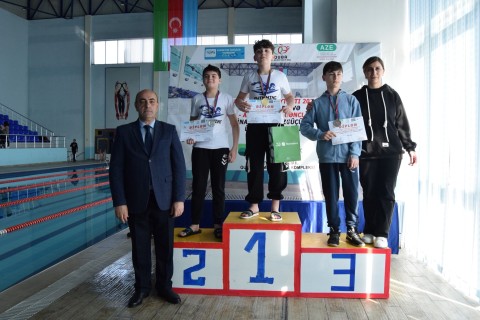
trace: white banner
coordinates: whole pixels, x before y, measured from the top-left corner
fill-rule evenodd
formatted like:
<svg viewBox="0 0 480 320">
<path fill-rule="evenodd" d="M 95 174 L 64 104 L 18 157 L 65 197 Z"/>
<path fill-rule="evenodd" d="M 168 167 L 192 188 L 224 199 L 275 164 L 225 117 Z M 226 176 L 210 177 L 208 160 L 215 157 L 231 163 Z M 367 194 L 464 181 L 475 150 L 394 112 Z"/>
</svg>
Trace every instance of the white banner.
<svg viewBox="0 0 480 320">
<path fill-rule="evenodd" d="M 274 60 L 272 67 L 286 74 L 295 100 L 294 112 L 288 116 L 284 117 L 284 125 L 299 125 L 305 113 L 307 102 L 318 97 L 326 90 L 325 82 L 322 80 L 323 66 L 326 62 L 333 60 L 343 63 L 343 77 L 342 90 L 351 93 L 365 83 L 365 79 L 362 69 L 363 62 L 369 57 L 375 55 L 380 55 L 380 43 L 320 43 L 318 44 L 283 44 L 275 45 Z M 220 91 L 228 94 L 235 98 L 238 94 L 244 74 L 251 70 L 256 70 L 257 66 L 253 59 L 253 45 L 213 45 L 211 46 L 174 46 L 171 50 L 170 79 L 168 95 L 168 112 L 167 121 L 176 125 L 180 135 L 183 122 L 188 121 L 190 117 L 191 98 L 197 94 L 205 91 L 202 79 L 203 69 L 209 64 L 219 67 L 221 71 L 221 78 Z M 290 170 L 302 170 L 309 169 L 318 170 L 318 158 L 316 154 L 316 143 L 301 136 L 301 148 L 302 160 L 290 164 Z M 247 121 L 246 114 L 236 109 L 240 126 L 239 153 L 235 162 L 228 165 L 228 170 L 244 170 L 245 162 L 244 154 L 245 148 L 245 129 Z M 185 158 L 187 162 L 187 168 L 191 170 L 191 146 L 184 144 Z"/>
</svg>

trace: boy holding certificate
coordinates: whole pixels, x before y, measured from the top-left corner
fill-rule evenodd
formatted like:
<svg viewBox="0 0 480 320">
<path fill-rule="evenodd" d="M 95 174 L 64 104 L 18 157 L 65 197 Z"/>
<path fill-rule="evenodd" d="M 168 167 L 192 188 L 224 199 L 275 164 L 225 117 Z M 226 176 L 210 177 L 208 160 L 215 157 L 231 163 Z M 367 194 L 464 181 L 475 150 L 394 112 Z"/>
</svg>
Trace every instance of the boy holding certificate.
<svg viewBox="0 0 480 320">
<path fill-rule="evenodd" d="M 355 246 L 361 247 L 365 245 L 357 233 L 358 217 L 357 209 L 359 176 L 358 167 L 361 150 L 361 141 L 333 145 L 331 139 L 336 136 L 329 128 L 329 124 L 339 128 L 342 124 L 342 120 L 361 116 L 361 111 L 358 99 L 340 89 L 343 75 L 343 69 L 341 63 L 330 61 L 324 65 L 322 78 L 326 83 L 327 90 L 318 98 L 313 101 L 313 108 L 305 114 L 300 126 L 302 135 L 313 141 L 317 141 L 316 151 L 319 159 L 320 173 L 327 214 L 328 225 L 330 229 L 327 245 L 335 247 L 339 245 L 340 233 L 340 219 L 338 209 L 339 189 L 341 180 L 344 199 L 344 205 L 346 214 L 347 242 Z"/>
<path fill-rule="evenodd" d="M 222 238 L 222 226 L 225 207 L 225 177 L 228 163 L 235 161 L 238 147 L 239 127 L 234 108 L 233 98 L 229 95 L 219 91 L 221 72 L 217 66 L 208 65 L 203 71 L 203 81 L 206 91 L 193 97 L 191 107 L 191 113 L 190 120 L 204 120 L 213 126 L 213 140 L 195 142 L 193 139 L 186 139 L 187 144 L 193 144 L 192 157 L 192 189 L 191 214 L 192 224 L 179 233 L 179 237 L 187 237 L 201 232 L 199 225 L 201 220 L 209 173 L 211 182 L 213 200 L 214 234 L 216 238 Z M 233 146 L 229 150 L 229 135 L 227 131 L 227 118 L 230 123 L 233 141 Z"/>
<path fill-rule="evenodd" d="M 259 215 L 259 203 L 265 198 L 263 189 L 265 156 L 267 156 L 267 169 L 269 177 L 267 198 L 272 199 L 270 220 L 275 221 L 281 221 L 282 217 L 279 211 L 280 201 L 283 197 L 282 193 L 287 185 L 287 174 L 285 170 L 285 164 L 271 162 L 270 158 L 269 127 L 283 125 L 283 123 L 268 123 L 248 123 L 246 131 L 246 152 L 245 150 L 248 191 L 245 200 L 250 204 L 248 209 L 241 213 L 240 218 L 248 219 Z M 293 111 L 294 99 L 286 75 L 279 71 L 272 69 L 271 64 L 274 58 L 273 52 L 275 48 L 269 40 L 261 40 L 256 42 L 253 48 L 254 52 L 254 59 L 257 64 L 258 69 L 246 73 L 242 82 L 241 87 L 235 102 L 236 106 L 243 112 L 249 112 L 252 107 L 246 98 L 258 100 L 265 106 L 269 105 L 270 100 L 281 100 L 282 94 L 286 101 L 286 106 L 282 106 L 280 111 L 289 114 Z"/>
</svg>

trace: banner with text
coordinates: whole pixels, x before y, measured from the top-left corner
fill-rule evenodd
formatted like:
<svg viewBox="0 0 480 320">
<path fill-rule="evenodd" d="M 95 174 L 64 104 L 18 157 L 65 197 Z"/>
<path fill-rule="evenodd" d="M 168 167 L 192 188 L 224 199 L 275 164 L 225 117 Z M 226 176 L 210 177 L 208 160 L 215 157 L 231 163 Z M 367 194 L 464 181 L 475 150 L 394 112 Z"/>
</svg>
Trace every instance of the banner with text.
<svg viewBox="0 0 480 320">
<path fill-rule="evenodd" d="M 275 45 L 273 68 L 286 74 L 295 99 L 294 112 L 288 116 L 284 118 L 284 124 L 299 126 L 306 110 L 307 103 L 321 95 L 326 89 L 325 83 L 322 79 L 323 66 L 326 62 L 334 60 L 343 64 L 343 79 L 342 90 L 351 93 L 365 83 L 362 66 L 367 58 L 374 55 L 380 55 L 380 43 L 320 43 L 318 44 L 281 44 Z M 219 67 L 221 71 L 221 78 L 220 91 L 228 94 L 235 98 L 238 94 L 243 77 L 248 71 L 256 70 L 257 66 L 253 58 L 253 45 L 211 45 L 209 46 L 172 46 L 170 58 L 170 81 L 168 95 L 168 114 L 167 121 L 176 125 L 180 134 L 183 123 L 189 120 L 192 96 L 205 91 L 202 79 L 203 69 L 209 64 Z M 300 135 L 301 155 L 301 160 L 290 163 L 290 170 L 318 169 L 318 158 L 316 154 L 316 143 Z M 247 122 L 247 115 L 236 108 L 240 131 L 239 154 L 235 163 L 229 164 L 228 170 L 244 170 L 245 162 L 244 154 L 245 148 L 245 130 Z M 188 169 L 191 168 L 190 158 L 192 146 L 184 143 L 183 147 Z"/>
</svg>

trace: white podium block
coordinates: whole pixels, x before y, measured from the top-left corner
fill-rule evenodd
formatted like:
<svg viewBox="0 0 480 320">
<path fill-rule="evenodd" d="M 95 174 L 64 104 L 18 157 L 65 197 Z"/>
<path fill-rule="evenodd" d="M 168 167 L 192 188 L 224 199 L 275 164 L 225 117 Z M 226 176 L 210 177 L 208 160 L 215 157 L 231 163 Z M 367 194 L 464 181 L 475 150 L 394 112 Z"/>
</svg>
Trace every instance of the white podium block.
<svg viewBox="0 0 480 320">
<path fill-rule="evenodd" d="M 348 245 L 345 241 L 345 235 L 341 236 L 341 247 L 333 248 L 326 246 L 327 234 L 306 234 L 302 237 L 310 239 L 302 242 L 301 263 L 301 276 L 300 295 L 308 297 L 353 298 L 388 298 L 389 294 L 390 260 L 390 249 L 377 249 L 370 246 L 363 248 L 358 248 Z M 316 239 L 317 245 L 305 245 L 306 241 L 312 243 L 312 239 Z"/>
<path fill-rule="evenodd" d="M 298 249 L 301 242 L 301 224 L 297 213 L 283 213 L 283 220 L 279 222 L 272 222 L 268 219 L 269 213 L 262 213 L 257 217 L 247 220 L 239 218 L 240 213 L 236 212 L 229 215 L 224 224 L 224 239 L 227 251 L 224 256 L 224 265 L 228 267 L 224 275 L 228 281 L 226 289 L 233 294 L 242 295 L 267 296 L 294 296 L 298 294 L 299 278 L 299 262 Z"/>
<path fill-rule="evenodd" d="M 261 213 L 260 216 L 249 219 L 239 219 L 240 212 L 231 212 L 225 221 L 223 227 L 223 240 L 215 239 L 212 229 L 202 229 L 202 233 L 184 238 L 175 236 L 174 251 L 174 264 L 173 287 L 180 293 L 250 296 L 291 296 L 329 298 L 389 298 L 390 265 L 391 253 L 390 249 L 377 249 L 370 245 L 360 248 L 349 245 L 345 239 L 345 233 L 340 237 L 340 246 L 333 248 L 327 246 L 328 235 L 316 233 L 301 233 L 301 222 L 296 212 L 283 213 L 283 221 L 274 223 L 268 219 L 270 213 Z M 183 228 L 176 228 L 175 234 L 179 233 Z"/>
<path fill-rule="evenodd" d="M 293 231 L 280 230 L 276 231 L 244 230 L 230 230 L 229 261 L 229 290 L 252 290 L 273 291 L 292 292 L 294 289 L 294 275 L 293 271 L 295 266 L 295 250 L 294 243 L 295 235 Z"/>
<path fill-rule="evenodd" d="M 214 238 L 213 229 L 202 229 L 203 233 L 185 238 L 175 237 L 174 252 L 174 273 L 172 279 L 173 287 L 180 293 L 217 294 L 225 294 L 224 290 L 223 263 L 224 246 L 222 242 Z M 175 234 L 178 234 L 183 228 L 175 229 Z"/>
</svg>

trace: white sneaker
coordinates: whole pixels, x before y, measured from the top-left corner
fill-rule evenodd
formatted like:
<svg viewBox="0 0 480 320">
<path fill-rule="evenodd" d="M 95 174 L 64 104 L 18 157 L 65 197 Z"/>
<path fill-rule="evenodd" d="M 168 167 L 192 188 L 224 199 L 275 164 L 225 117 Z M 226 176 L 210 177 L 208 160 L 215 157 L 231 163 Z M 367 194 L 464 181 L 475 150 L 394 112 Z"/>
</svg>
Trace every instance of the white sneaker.
<svg viewBox="0 0 480 320">
<path fill-rule="evenodd" d="M 388 242 L 387 238 L 383 237 L 376 237 L 374 241 L 374 247 L 377 248 L 388 248 Z"/>
<path fill-rule="evenodd" d="M 362 238 L 363 242 L 366 244 L 372 244 L 374 241 L 374 236 L 371 234 L 364 234 Z"/>
</svg>

